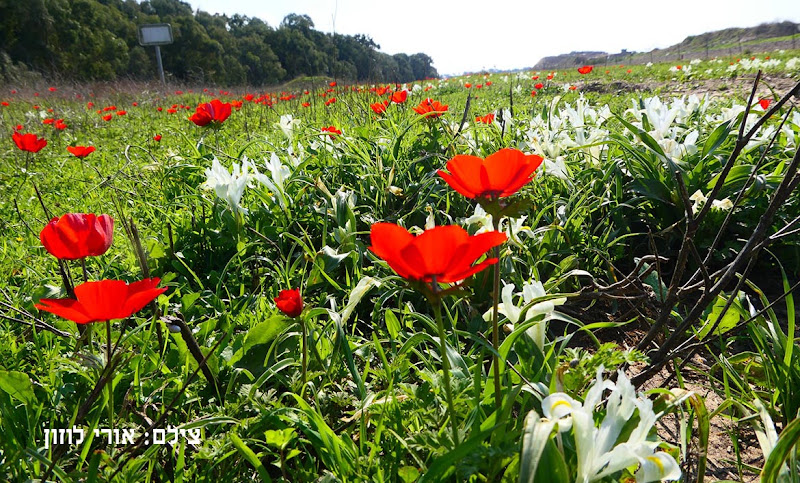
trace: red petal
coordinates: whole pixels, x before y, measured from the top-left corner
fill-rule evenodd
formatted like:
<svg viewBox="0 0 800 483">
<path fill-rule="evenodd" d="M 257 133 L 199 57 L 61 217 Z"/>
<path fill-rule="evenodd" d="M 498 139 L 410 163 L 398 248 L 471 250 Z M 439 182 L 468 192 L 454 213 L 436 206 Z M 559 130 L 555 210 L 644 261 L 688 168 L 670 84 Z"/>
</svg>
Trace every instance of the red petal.
<svg viewBox="0 0 800 483">
<path fill-rule="evenodd" d="M 401 256 L 401 251 L 414 240 L 414 236 L 409 233 L 406 229 L 394 224 L 388 223 L 377 223 L 372 225 L 370 235 L 372 244 L 369 248 L 371 251 L 384 260 L 403 278 L 415 278 L 416 270 L 407 263 Z"/>
</svg>

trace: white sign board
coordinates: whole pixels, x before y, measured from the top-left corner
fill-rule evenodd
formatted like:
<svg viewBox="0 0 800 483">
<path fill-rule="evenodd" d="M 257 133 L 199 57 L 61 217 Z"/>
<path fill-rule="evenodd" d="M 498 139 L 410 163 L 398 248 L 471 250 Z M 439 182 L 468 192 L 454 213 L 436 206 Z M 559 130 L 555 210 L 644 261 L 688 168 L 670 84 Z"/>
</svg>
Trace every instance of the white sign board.
<svg viewBox="0 0 800 483">
<path fill-rule="evenodd" d="M 165 45 L 173 43 L 172 29 L 170 24 L 148 24 L 139 27 L 139 43 L 143 46 L 152 46 Z"/>
</svg>

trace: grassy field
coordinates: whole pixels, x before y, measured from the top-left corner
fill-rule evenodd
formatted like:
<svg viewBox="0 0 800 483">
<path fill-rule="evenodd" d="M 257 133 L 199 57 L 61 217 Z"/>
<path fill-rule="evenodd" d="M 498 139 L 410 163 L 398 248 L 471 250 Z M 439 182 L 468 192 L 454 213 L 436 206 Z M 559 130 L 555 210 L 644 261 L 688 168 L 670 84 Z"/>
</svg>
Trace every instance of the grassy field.
<svg viewBox="0 0 800 483">
<path fill-rule="evenodd" d="M 0 479 L 11 481 L 579 481 L 800 481 L 795 443 L 800 437 L 800 359 L 793 294 L 800 278 L 800 114 L 794 109 L 800 90 L 800 51 L 782 51 L 756 57 L 688 61 L 682 65 L 615 66 L 423 80 L 407 85 L 354 85 L 318 77 L 269 91 L 199 86 L 4 86 L 0 92 L 0 272 L 0 458 Z"/>
</svg>

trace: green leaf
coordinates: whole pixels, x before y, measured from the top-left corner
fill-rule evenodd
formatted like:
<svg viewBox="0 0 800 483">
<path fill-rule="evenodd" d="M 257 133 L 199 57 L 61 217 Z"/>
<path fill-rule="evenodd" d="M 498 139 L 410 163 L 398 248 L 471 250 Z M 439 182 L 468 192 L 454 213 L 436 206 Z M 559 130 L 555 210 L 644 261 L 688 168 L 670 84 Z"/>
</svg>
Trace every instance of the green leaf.
<svg viewBox="0 0 800 483">
<path fill-rule="evenodd" d="M 401 329 L 401 325 L 397 317 L 392 310 L 385 310 L 385 321 L 389 334 L 392 339 L 396 339 Z"/>
<path fill-rule="evenodd" d="M 731 121 L 729 120 L 718 126 L 705 141 L 701 155 L 701 159 L 705 158 L 709 155 L 714 153 L 715 150 L 724 143 L 731 131 Z"/>
<path fill-rule="evenodd" d="M 263 482 L 270 482 L 272 481 L 263 465 L 255 453 L 234 433 L 229 433 L 230 440 L 239 452 L 258 472 Z"/>
<path fill-rule="evenodd" d="M 292 324 L 286 317 L 279 315 L 275 315 L 267 320 L 258 324 L 250 329 L 247 334 L 243 348 L 243 353 L 247 352 L 254 346 L 272 341 L 276 337 Z"/>
<path fill-rule="evenodd" d="M 32 385 L 29 376 L 24 373 L 16 371 L 10 371 L 0 370 L 0 389 L 7 393 L 12 397 L 26 404 L 33 402 L 35 398 Z"/>
<path fill-rule="evenodd" d="M 402 479 L 404 483 L 411 483 L 415 481 L 419 478 L 420 474 L 418 469 L 410 466 L 403 466 L 398 471 L 398 476 Z"/>
<path fill-rule="evenodd" d="M 761 479 L 762 483 L 776 483 L 784 467 L 784 463 L 790 456 L 795 446 L 800 440 L 800 418 L 796 418 L 787 425 L 781 433 L 777 443 L 767 459 L 761 473 Z"/>
<path fill-rule="evenodd" d="M 714 335 L 721 335 L 735 327 L 741 319 L 745 312 L 737 298 L 732 304 L 718 325 L 714 330 Z M 712 308 L 711 312 L 707 317 L 705 322 L 698 334 L 700 340 L 705 338 L 718 319 L 727 302 L 726 296 L 718 295 Z"/>
</svg>

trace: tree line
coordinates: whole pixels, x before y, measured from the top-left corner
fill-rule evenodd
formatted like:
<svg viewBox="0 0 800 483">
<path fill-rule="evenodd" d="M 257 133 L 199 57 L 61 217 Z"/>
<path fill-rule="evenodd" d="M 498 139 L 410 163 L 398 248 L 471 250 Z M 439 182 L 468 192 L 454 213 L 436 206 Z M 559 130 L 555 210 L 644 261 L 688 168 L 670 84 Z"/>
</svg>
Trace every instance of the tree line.
<svg viewBox="0 0 800 483">
<path fill-rule="evenodd" d="M 258 86 L 273 84 L 303 76 L 325 76 L 352 81 L 404 82 L 439 76 L 430 57 L 423 53 L 391 55 L 377 51 L 381 47 L 368 36 L 331 34 L 315 30 L 313 20 L 307 15 L 290 14 L 275 28 L 260 19 L 237 14 L 230 17 L 192 9 L 188 3 L 176 0 L 72 0 L 0 0 L 0 80 L 8 80 L 21 68 L 31 69 L 45 76 L 79 80 L 151 79 L 157 76 L 153 48 L 138 45 L 138 27 L 143 24 L 170 23 L 175 43 L 161 47 L 165 72 L 173 78 L 184 82 Z"/>
</svg>

